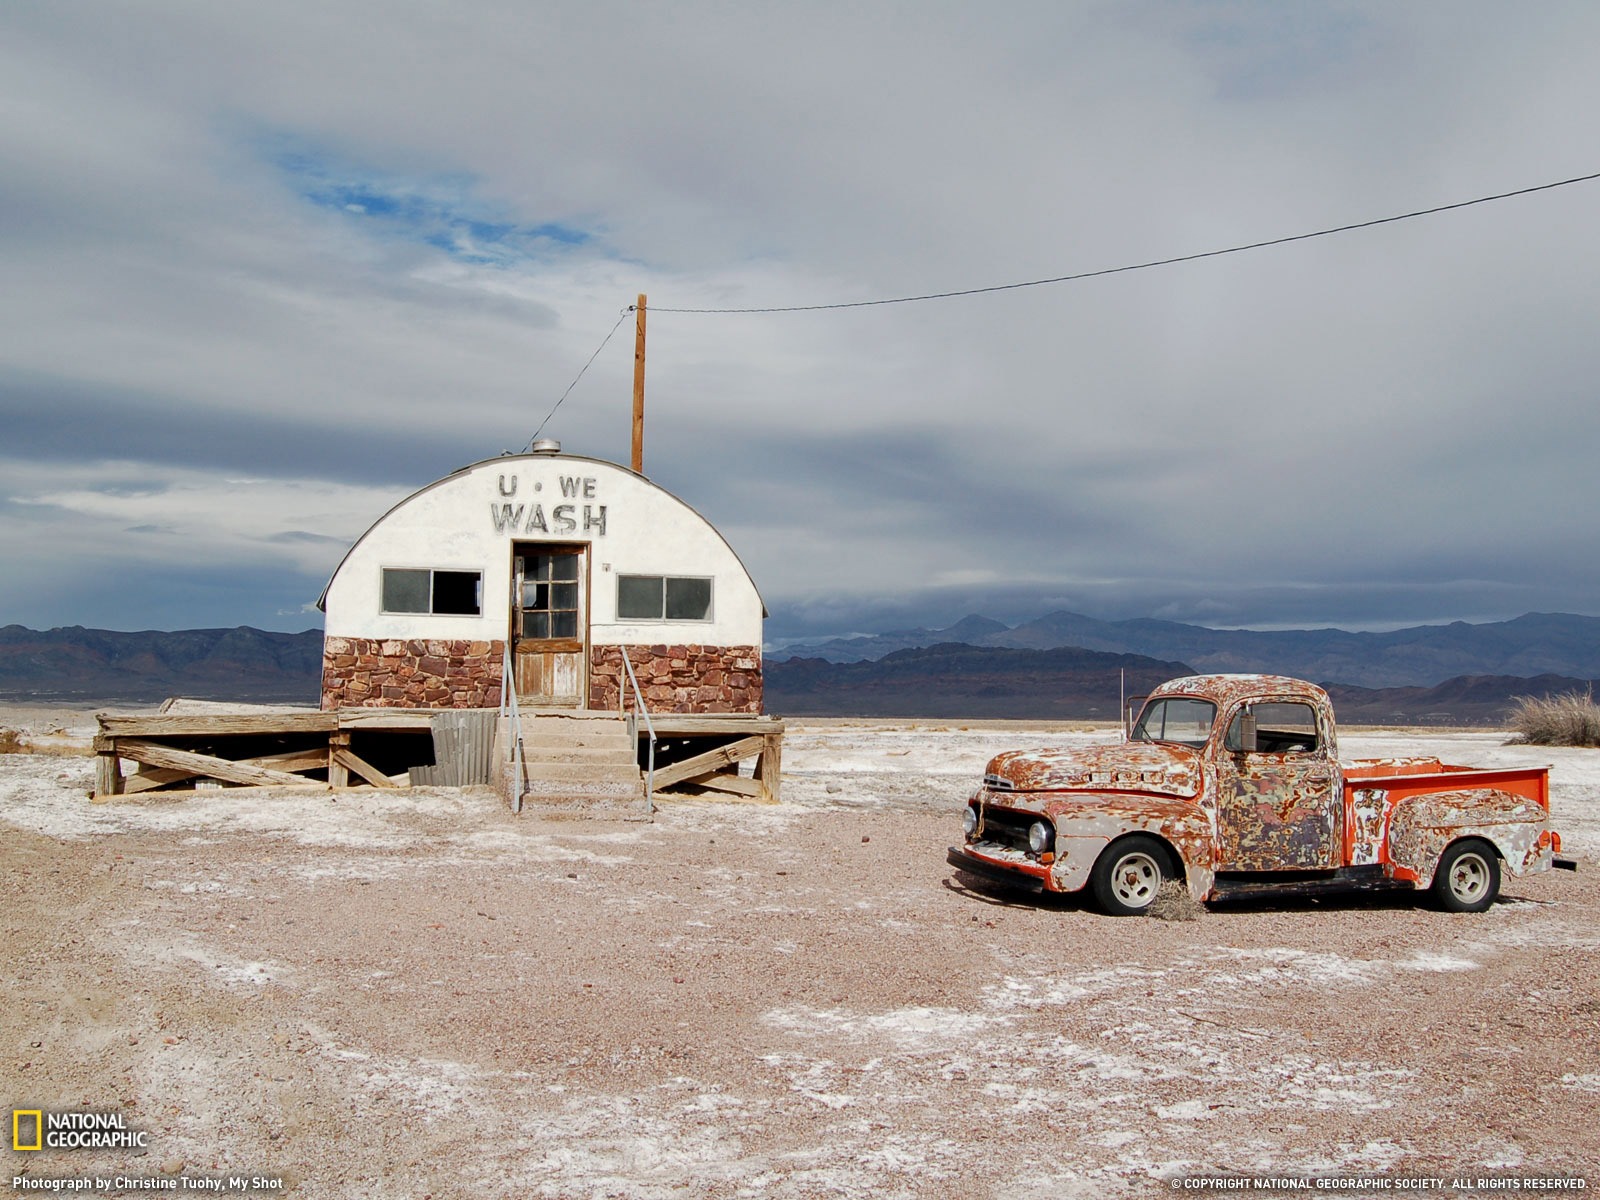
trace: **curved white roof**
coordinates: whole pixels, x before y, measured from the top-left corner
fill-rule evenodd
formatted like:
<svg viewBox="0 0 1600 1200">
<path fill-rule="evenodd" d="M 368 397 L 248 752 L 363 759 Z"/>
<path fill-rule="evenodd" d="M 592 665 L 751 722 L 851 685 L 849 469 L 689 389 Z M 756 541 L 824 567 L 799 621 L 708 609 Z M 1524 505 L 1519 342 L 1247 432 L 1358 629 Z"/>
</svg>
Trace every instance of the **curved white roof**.
<svg viewBox="0 0 1600 1200">
<path fill-rule="evenodd" d="M 742 560 L 711 523 L 687 503 L 630 469 L 599 459 L 559 453 L 523 453 L 480 460 L 424 487 L 394 505 L 356 540 L 334 570 L 317 603 L 326 614 L 328 635 L 391 637 L 500 637 L 509 605 L 512 544 L 588 545 L 592 596 L 590 615 L 597 642 L 694 642 L 759 645 L 766 608 Z M 714 631 L 704 623 L 636 626 L 616 618 L 615 589 L 606 586 L 606 574 L 683 575 L 716 579 Z M 399 567 L 483 572 L 483 613 L 477 616 L 382 614 L 379 610 L 380 570 Z"/>
</svg>

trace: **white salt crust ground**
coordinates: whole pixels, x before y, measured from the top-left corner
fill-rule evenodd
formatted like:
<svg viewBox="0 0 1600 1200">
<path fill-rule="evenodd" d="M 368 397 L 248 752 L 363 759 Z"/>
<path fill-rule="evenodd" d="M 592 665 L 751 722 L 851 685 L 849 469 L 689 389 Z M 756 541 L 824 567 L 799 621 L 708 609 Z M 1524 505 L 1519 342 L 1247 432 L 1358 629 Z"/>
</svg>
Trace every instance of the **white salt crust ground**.
<svg viewBox="0 0 1600 1200">
<path fill-rule="evenodd" d="M 264 792 L 90 805 L 88 758 L 0 755 L 0 893 L 7 984 L 0 1005 L 0 1090 L 11 1107 L 116 1109 L 151 1134 L 149 1153 L 13 1153 L 12 1169 L 40 1175 L 281 1174 L 301 1197 L 1082 1197 L 1152 1195 L 1174 1174 L 1585 1174 L 1600 1182 L 1600 752 L 1506 747 L 1503 734 L 1348 733 L 1345 757 L 1429 754 L 1473 765 L 1553 764 L 1555 822 L 1584 870 L 1507 882 L 1504 901 L 1482 916 L 1435 913 L 1406 896 L 1215 906 L 1193 923 L 1106 919 L 1074 900 L 1030 904 L 964 889 L 943 862 L 964 796 L 996 750 L 1106 740 L 1109 733 L 980 724 L 792 723 L 781 806 L 672 803 L 650 824 L 512 817 L 487 790 L 322 795 Z M 58 750 L 93 731 L 84 713 L 0 710 L 0 722 Z"/>
</svg>

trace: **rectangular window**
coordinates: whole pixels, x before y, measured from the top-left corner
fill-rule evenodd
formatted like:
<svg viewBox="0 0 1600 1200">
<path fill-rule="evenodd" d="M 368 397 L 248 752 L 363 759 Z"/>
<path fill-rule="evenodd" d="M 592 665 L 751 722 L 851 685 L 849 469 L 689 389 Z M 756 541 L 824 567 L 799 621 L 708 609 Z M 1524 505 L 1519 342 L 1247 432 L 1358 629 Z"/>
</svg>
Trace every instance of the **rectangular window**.
<svg viewBox="0 0 1600 1200">
<path fill-rule="evenodd" d="M 706 622 L 712 621 L 712 579 L 707 577 L 677 577 L 634 575 L 618 575 L 618 620 Z"/>
<path fill-rule="evenodd" d="M 1296 702 L 1270 702 L 1255 704 L 1241 710 L 1231 723 L 1225 743 L 1226 748 L 1233 751 L 1252 749 L 1246 746 L 1244 718 L 1253 715 L 1256 727 L 1254 751 L 1261 753 L 1314 753 L 1319 747 L 1316 713 L 1312 705 Z"/>
<path fill-rule="evenodd" d="M 482 571 L 382 568 L 381 610 L 386 613 L 409 613 L 443 615 L 482 615 Z"/>
<path fill-rule="evenodd" d="M 521 637 L 538 640 L 573 640 L 584 636 L 580 624 L 581 602 L 581 558 L 579 554 L 565 552 L 549 554 L 529 554 L 520 559 L 522 627 Z"/>
</svg>

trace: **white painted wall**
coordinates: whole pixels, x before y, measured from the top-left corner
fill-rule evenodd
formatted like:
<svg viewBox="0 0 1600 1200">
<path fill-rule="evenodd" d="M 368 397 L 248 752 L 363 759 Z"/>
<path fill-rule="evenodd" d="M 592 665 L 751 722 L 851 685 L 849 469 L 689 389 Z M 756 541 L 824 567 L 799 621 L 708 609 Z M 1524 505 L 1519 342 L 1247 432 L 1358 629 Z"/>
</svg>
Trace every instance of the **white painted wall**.
<svg viewBox="0 0 1600 1200">
<path fill-rule="evenodd" d="M 531 454 L 488 459 L 428 486 L 397 505 L 359 539 L 336 570 L 322 598 L 327 636 L 380 638 L 506 639 L 510 627 L 513 541 L 589 545 L 590 639 L 593 644 L 697 643 L 711 645 L 762 645 L 763 601 L 741 562 L 713 526 L 681 500 L 623 467 L 582 456 Z M 381 569 L 388 567 L 482 571 L 484 583 L 483 614 L 478 616 L 381 613 Z M 706 622 L 617 622 L 617 577 L 620 573 L 713 577 L 713 620 Z"/>
</svg>

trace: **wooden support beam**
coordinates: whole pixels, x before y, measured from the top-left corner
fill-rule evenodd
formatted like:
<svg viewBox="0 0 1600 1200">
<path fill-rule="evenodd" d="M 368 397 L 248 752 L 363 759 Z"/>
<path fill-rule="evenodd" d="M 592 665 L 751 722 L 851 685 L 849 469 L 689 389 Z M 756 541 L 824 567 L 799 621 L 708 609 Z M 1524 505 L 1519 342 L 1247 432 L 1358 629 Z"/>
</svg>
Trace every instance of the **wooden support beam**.
<svg viewBox="0 0 1600 1200">
<path fill-rule="evenodd" d="M 781 767 L 782 735 L 781 728 L 779 732 L 765 734 L 763 750 L 755 765 L 754 777 L 762 787 L 767 799 L 775 803 L 781 800 Z"/>
<path fill-rule="evenodd" d="M 288 751 L 236 760 L 246 765 L 298 773 L 326 769 L 328 754 L 324 748 L 311 748 L 299 750 Z"/>
<path fill-rule="evenodd" d="M 330 712 L 309 712 L 239 715 L 211 714 L 207 715 L 97 716 L 101 734 L 121 737 L 148 737 L 331 732 L 339 726 L 338 714 Z"/>
<path fill-rule="evenodd" d="M 767 801 L 771 799 L 758 781 L 734 774 L 718 773 L 697 777 L 686 782 L 698 787 L 729 793 L 747 798 Z"/>
<path fill-rule="evenodd" d="M 364 760 L 347 749 L 336 749 L 333 753 L 335 762 L 353 772 L 368 783 L 380 788 L 396 788 L 400 786 Z"/>
<path fill-rule="evenodd" d="M 681 781 L 689 780 L 714 772 L 760 753 L 765 742 L 762 737 L 746 737 L 730 744 L 657 769 L 654 776 L 654 787 L 659 790 Z"/>
<path fill-rule="evenodd" d="M 391 731 L 396 730 L 430 730 L 435 709 L 394 709 L 345 707 L 328 716 L 336 718 L 337 728 L 347 730 L 362 728 Z"/>
<path fill-rule="evenodd" d="M 118 738 L 117 752 L 122 757 L 157 767 L 186 770 L 196 774 L 248 786 L 299 785 L 308 782 L 300 776 L 268 768 L 252 766 L 190 751 L 181 750 L 136 738 Z"/>
<path fill-rule="evenodd" d="M 222 790 L 193 787 L 172 787 L 159 791 L 147 791 L 136 798 L 141 801 L 160 800 L 179 800 L 197 797 L 216 797 L 220 795 L 234 797 L 267 785 L 243 785 Z M 272 791 L 294 791 L 326 794 L 329 790 L 327 783 L 297 777 L 296 784 L 270 784 Z M 95 797 L 95 803 L 106 803 L 123 797 Z"/>
<path fill-rule="evenodd" d="M 150 768 L 138 772 L 124 780 L 123 793 L 131 795 L 161 787 L 186 779 L 195 778 L 195 771 L 170 768 Z"/>
<path fill-rule="evenodd" d="M 101 750 L 97 753 L 94 792 L 95 797 L 119 795 L 124 788 L 119 756 L 113 751 Z"/>
<path fill-rule="evenodd" d="M 340 788 L 349 786 L 349 768 L 338 759 L 340 752 L 349 752 L 351 734 L 344 730 L 338 730 L 331 734 L 327 754 L 328 779 L 330 786 Z"/>
<path fill-rule="evenodd" d="M 748 735 L 782 733 L 785 727 L 782 720 L 769 716 L 730 714 L 695 714 L 652 712 L 652 721 L 659 736 L 678 734 L 705 735 L 722 733 Z"/>
</svg>

